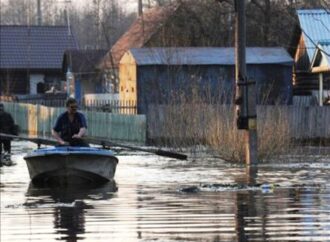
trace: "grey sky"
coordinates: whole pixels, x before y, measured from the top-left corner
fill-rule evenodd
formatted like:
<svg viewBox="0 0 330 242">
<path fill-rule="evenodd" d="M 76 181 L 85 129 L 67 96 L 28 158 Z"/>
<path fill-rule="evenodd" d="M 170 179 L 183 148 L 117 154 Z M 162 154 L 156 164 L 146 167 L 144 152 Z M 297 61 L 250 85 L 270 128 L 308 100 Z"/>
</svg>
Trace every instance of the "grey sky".
<svg viewBox="0 0 330 242">
<path fill-rule="evenodd" d="M 123 9 L 125 9 L 130 12 L 132 11 L 136 11 L 137 7 L 137 0 L 118 0 L 118 1 Z M 72 2 L 72 4 L 74 4 L 77 6 L 82 6 L 88 3 L 88 2 L 92 2 L 92 0 L 71 0 Z M 58 2 L 64 4 L 64 2 L 67 0 L 58 0 Z M 9 1 L 7 0 L 0 0 L 0 3 L 7 2 Z M 24 1 L 38 1 L 36 0 L 21 0 Z"/>
<path fill-rule="evenodd" d="M 119 3 L 122 8 L 127 10 L 128 11 L 136 11 L 137 7 L 137 0 L 118 0 Z M 72 4 L 81 5 L 89 3 L 87 2 L 92 2 L 92 0 L 71 0 L 72 2 Z M 37 0 L 33 0 L 35 1 Z M 58 0 L 60 1 L 62 0 Z"/>
</svg>

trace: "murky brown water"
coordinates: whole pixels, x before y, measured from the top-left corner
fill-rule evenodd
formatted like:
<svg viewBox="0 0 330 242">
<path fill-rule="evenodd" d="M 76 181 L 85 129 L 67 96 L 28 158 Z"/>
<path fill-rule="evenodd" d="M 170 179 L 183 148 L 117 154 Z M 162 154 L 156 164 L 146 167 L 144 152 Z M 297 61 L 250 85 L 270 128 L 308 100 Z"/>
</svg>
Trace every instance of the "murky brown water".
<svg viewBox="0 0 330 242">
<path fill-rule="evenodd" d="M 18 165 L 0 168 L 1 188 L 1 232 L 1 242 L 18 241 L 121 241 L 125 242 L 134 241 L 294 241 L 330 241 L 330 158 L 312 157 L 310 162 L 278 163 L 260 165 L 255 182 L 262 185 L 250 186 L 244 182 L 249 180 L 244 166 L 229 164 L 216 159 L 208 158 L 204 155 L 188 161 L 180 161 L 143 154 L 123 153 L 118 156 L 120 161 L 115 178 L 115 183 L 109 183 L 101 187 L 96 187 L 69 189 L 54 189 L 33 187 L 30 183 L 26 166 L 22 156 L 28 151 L 35 148 L 34 144 L 23 142 L 14 142 L 14 154 L 13 159 Z"/>
</svg>

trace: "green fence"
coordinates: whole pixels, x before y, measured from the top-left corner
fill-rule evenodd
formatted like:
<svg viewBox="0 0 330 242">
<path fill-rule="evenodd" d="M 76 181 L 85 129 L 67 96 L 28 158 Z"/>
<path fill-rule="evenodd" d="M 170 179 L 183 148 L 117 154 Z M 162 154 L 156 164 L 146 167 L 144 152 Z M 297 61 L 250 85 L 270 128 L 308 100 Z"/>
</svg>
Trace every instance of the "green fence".
<svg viewBox="0 0 330 242">
<path fill-rule="evenodd" d="M 86 116 L 88 125 L 88 131 L 87 135 L 90 137 L 99 138 L 104 138 L 112 140 L 132 142 L 145 143 L 146 141 L 146 115 L 126 115 L 89 111 L 83 112 Z M 21 132 L 30 135 L 38 135 L 43 137 L 47 137 L 51 135 L 51 130 L 59 114 L 66 110 L 63 108 L 56 108 L 30 104 L 16 103 L 9 103 L 4 102 L 5 110 L 12 114 L 16 124 L 18 124 Z"/>
</svg>

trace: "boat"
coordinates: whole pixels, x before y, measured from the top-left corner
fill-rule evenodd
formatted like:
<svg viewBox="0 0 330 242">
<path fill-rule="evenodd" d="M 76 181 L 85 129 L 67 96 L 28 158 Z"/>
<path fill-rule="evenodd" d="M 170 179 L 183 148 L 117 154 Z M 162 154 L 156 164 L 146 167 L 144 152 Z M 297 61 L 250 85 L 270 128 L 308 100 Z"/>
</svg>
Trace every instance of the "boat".
<svg viewBox="0 0 330 242">
<path fill-rule="evenodd" d="M 110 150 L 91 147 L 57 146 L 53 147 L 36 149 L 27 154 L 24 158 L 26 162 L 31 180 L 35 184 L 51 184 L 62 185 L 88 183 L 104 183 L 113 180 L 118 162 L 118 160 L 114 155 L 114 153 Z"/>
</svg>

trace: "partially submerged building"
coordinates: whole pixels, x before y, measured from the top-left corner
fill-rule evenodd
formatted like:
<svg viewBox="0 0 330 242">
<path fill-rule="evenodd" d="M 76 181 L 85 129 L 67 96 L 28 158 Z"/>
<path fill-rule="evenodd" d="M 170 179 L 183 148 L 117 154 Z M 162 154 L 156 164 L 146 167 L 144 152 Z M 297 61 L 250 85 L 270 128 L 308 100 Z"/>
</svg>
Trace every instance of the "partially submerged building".
<svg viewBox="0 0 330 242">
<path fill-rule="evenodd" d="M 119 88 L 120 100 L 125 102 L 132 101 L 137 103 L 138 113 L 146 113 L 149 104 L 174 104 L 188 99 L 197 98 L 202 101 L 208 102 L 227 103 L 232 103 L 235 84 L 235 53 L 234 48 L 188 47 L 186 48 L 141 48 L 131 49 L 124 54 L 120 62 L 119 69 Z M 259 48 L 255 47 L 246 49 L 247 75 L 250 80 L 256 81 L 257 87 L 257 102 L 260 104 L 290 104 L 292 101 L 292 70 L 293 60 L 286 50 L 278 47 L 268 48 Z"/>
</svg>

